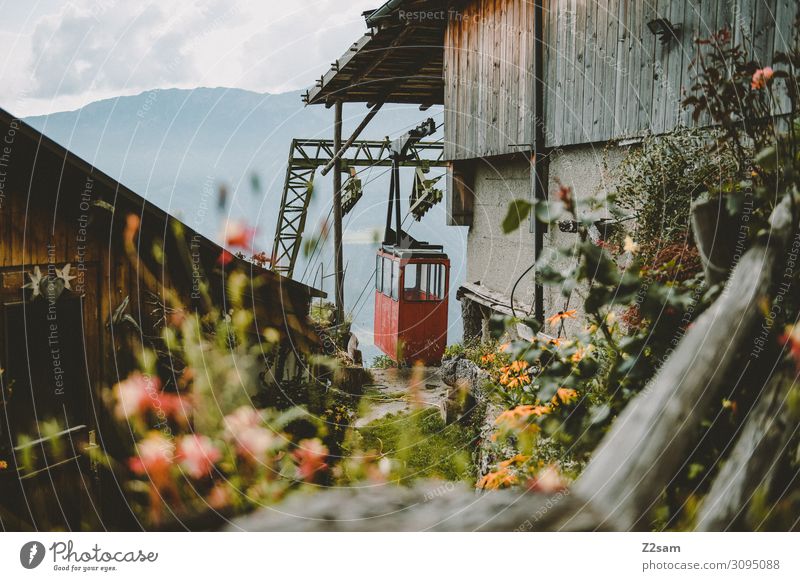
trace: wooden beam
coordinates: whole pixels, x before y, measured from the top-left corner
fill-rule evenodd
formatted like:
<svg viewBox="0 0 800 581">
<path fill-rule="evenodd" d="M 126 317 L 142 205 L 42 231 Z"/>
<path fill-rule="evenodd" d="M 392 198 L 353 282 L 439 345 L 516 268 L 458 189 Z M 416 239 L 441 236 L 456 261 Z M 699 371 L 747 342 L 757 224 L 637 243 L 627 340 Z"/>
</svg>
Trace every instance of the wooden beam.
<svg viewBox="0 0 800 581">
<path fill-rule="evenodd" d="M 344 276 L 342 234 L 342 205 L 341 192 L 342 186 L 340 161 L 336 159 L 333 177 L 333 202 L 334 238 L 335 278 L 334 276 L 335 292 L 336 318 L 338 326 L 344 323 Z M 340 151 L 342 143 L 342 112 L 343 106 L 341 101 L 337 101 L 335 105 L 334 142 L 334 151 Z"/>
<path fill-rule="evenodd" d="M 367 114 L 344 145 L 337 149 L 333 157 L 325 166 L 321 171 L 321 175 L 325 176 L 335 164 L 336 166 L 347 150 L 359 136 L 364 129 L 374 117 L 384 104 L 381 102 L 375 105 Z"/>
</svg>

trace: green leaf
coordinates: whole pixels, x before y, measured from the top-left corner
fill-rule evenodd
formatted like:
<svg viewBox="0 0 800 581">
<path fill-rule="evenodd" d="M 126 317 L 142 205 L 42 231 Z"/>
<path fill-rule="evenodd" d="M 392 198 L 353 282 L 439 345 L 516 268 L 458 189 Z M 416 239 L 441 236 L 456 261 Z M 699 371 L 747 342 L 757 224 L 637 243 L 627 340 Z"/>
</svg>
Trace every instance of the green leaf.
<svg viewBox="0 0 800 581">
<path fill-rule="evenodd" d="M 564 214 L 564 206 L 562 202 L 558 201 L 537 201 L 535 208 L 535 216 L 538 221 L 545 224 L 551 224 L 558 220 Z"/>
<path fill-rule="evenodd" d="M 734 216 L 741 213 L 744 203 L 744 192 L 740 190 L 736 190 L 729 193 L 725 198 L 726 204 L 726 208 L 729 214 Z"/>
<path fill-rule="evenodd" d="M 503 221 L 502 226 L 504 233 L 508 234 L 517 230 L 519 227 L 523 219 L 527 218 L 533 206 L 530 202 L 522 199 L 516 199 L 509 204 L 508 210 L 506 216 Z"/>
<path fill-rule="evenodd" d="M 596 425 L 601 423 L 605 421 L 609 416 L 611 412 L 611 408 L 607 404 L 603 404 L 591 409 L 589 421 L 591 425 Z"/>
</svg>

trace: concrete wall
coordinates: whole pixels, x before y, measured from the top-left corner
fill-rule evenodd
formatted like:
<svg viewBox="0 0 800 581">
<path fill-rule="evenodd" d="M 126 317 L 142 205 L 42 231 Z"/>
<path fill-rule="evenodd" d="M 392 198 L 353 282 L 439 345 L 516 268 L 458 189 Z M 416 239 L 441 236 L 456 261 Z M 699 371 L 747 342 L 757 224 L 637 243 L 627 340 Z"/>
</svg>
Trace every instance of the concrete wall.
<svg viewBox="0 0 800 581">
<path fill-rule="evenodd" d="M 550 197 L 554 198 L 558 195 L 560 184 L 570 187 L 579 209 L 583 208 L 584 214 L 589 213 L 585 207 L 589 198 L 604 199 L 606 193 L 614 189 L 614 171 L 624 158 L 629 148 L 612 145 L 594 145 L 590 144 L 554 150 L 550 159 L 548 192 Z M 558 256 L 555 251 L 560 248 L 574 248 L 579 242 L 578 234 L 561 232 L 558 227 L 551 227 L 545 238 L 545 256 L 549 256 L 554 263 L 565 269 L 575 264 L 575 259 Z M 581 312 L 582 299 L 574 290 L 568 301 L 559 287 L 544 286 L 544 309 L 546 317 L 563 310 L 576 308 Z M 595 218 L 610 217 L 606 208 L 601 206 L 590 214 Z M 583 324 L 581 320 L 573 322 L 565 321 L 565 328 L 567 332 Z M 554 333 L 558 329 L 547 329 L 548 333 Z M 532 276 L 529 282 L 532 288 L 533 282 Z"/>
<path fill-rule="evenodd" d="M 503 234 L 501 225 L 511 201 L 518 198 L 530 199 L 530 165 L 525 158 L 496 158 L 477 162 L 474 186 L 475 197 L 474 214 L 467 241 L 467 282 L 478 283 L 509 298 L 514 282 L 534 261 L 534 237 L 529 219 L 525 221 L 518 230 L 508 235 Z M 550 158 L 548 192 L 551 197 L 556 197 L 561 183 L 570 187 L 579 205 L 590 197 L 601 197 L 613 187 L 613 172 L 628 151 L 628 147 L 583 145 L 554 150 Z M 582 300 L 575 292 L 567 303 L 559 288 L 545 286 L 544 298 L 545 318 L 562 310 L 580 307 Z M 579 242 L 577 234 L 559 232 L 558 227 L 551 227 L 545 237 L 545 252 L 555 256 L 555 249 L 572 247 Z M 515 303 L 533 304 L 534 275 L 531 271 L 523 277 L 515 292 Z M 556 263 L 567 269 L 572 259 L 561 257 Z M 608 216 L 602 207 L 593 214 L 598 218 Z M 581 321 L 566 325 L 567 330 L 575 328 Z M 550 332 L 556 329 L 545 329 Z"/>
<path fill-rule="evenodd" d="M 517 277 L 534 262 L 533 234 L 527 219 L 517 231 L 507 235 L 503 234 L 501 226 L 511 201 L 518 198 L 530 199 L 530 164 L 525 158 L 500 159 L 478 161 L 474 181 L 475 194 L 472 224 L 469 230 L 467 242 L 467 281 L 477 283 L 508 296 Z M 515 299 L 531 304 L 532 297 L 521 283 Z"/>
</svg>

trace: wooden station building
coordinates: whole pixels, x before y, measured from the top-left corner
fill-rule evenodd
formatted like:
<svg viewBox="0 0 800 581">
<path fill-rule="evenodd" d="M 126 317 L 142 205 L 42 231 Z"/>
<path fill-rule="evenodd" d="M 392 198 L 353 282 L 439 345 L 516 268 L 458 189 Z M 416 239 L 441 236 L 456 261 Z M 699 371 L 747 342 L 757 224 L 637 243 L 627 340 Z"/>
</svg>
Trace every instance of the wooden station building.
<svg viewBox="0 0 800 581">
<path fill-rule="evenodd" d="M 662 134 L 693 121 L 681 103 L 691 85 L 691 65 L 697 54 L 696 37 L 707 37 L 724 28 L 732 31 L 734 43 L 746 39 L 760 63 L 771 64 L 773 53 L 789 48 L 792 26 L 799 9 L 796 0 L 390 0 L 364 16 L 369 30 L 342 55 L 305 96 L 309 104 L 365 103 L 372 108 L 386 102 L 419 104 L 423 110 L 433 105 L 444 105 L 444 157 L 449 164 L 447 186 L 448 222 L 469 227 L 467 254 L 467 283 L 456 291 L 464 310 L 465 336 L 476 335 L 491 312 L 510 314 L 513 288 L 515 309 L 541 318 L 563 308 L 559 291 L 538 286 L 530 266 L 547 247 L 574 244 L 574 235 L 537 227 L 534 221 L 507 236 L 499 228 L 511 199 L 545 198 L 558 190 L 560 182 L 572 188 L 576 197 L 599 195 L 613 187 L 607 169 L 613 169 L 645 134 Z M 699 125 L 709 124 L 702 116 Z"/>
</svg>

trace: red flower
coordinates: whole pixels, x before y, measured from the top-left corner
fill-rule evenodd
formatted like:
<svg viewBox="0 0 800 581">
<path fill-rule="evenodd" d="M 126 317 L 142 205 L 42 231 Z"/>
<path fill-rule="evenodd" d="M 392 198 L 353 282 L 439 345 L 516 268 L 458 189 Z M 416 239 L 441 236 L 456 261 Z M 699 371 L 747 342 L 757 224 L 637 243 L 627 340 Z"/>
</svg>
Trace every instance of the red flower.
<svg viewBox="0 0 800 581">
<path fill-rule="evenodd" d="M 326 459 L 329 453 L 328 448 L 317 438 L 301 440 L 298 444 L 298 449 L 294 451 L 293 455 L 298 463 L 297 470 L 299 478 L 308 482 L 312 481 L 317 473 L 327 468 Z"/>
<path fill-rule="evenodd" d="M 783 346 L 788 347 L 790 356 L 795 360 L 798 370 L 800 370 L 800 325 L 796 325 L 792 326 L 787 326 L 784 332 L 779 339 L 780 342 Z"/>
<path fill-rule="evenodd" d="M 245 223 L 236 221 L 228 221 L 225 228 L 224 233 L 225 245 L 231 247 L 251 250 L 253 238 L 256 232 L 255 228 L 249 227 Z"/>
<path fill-rule="evenodd" d="M 227 251 L 223 249 L 223 250 L 217 260 L 220 265 L 225 266 L 231 262 L 234 258 L 234 255 Z"/>
</svg>

